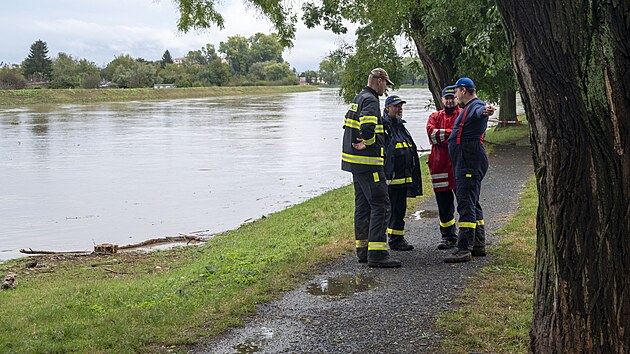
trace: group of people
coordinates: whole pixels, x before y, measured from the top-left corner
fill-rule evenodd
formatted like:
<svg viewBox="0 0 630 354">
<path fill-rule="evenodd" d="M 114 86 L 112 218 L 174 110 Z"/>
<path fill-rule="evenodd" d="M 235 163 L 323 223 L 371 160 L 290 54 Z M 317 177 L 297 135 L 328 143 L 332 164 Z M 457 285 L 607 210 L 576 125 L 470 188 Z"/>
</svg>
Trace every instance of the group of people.
<svg viewBox="0 0 630 354">
<path fill-rule="evenodd" d="M 382 116 L 380 110 L 379 98 L 392 83 L 385 69 L 376 68 L 369 73 L 367 85 L 354 99 L 345 116 L 342 155 L 342 169 L 352 173 L 355 199 L 354 227 L 357 257 L 360 263 L 366 263 L 371 267 L 391 268 L 401 266 L 400 260 L 391 257 L 389 250 L 409 251 L 415 249 L 405 238 L 405 217 L 408 197 L 423 195 L 417 146 L 406 128 L 402 119 L 404 100 L 397 95 L 387 96 Z M 487 105 L 477 97 L 474 82 L 468 78 L 460 78 L 454 85 L 446 87 L 442 90 L 443 109 L 430 115 L 426 130 L 432 146 L 428 164 L 439 212 L 441 243 L 436 247 L 440 250 L 455 250 L 443 260 L 448 263 L 467 262 L 474 256 L 485 256 L 485 229 L 482 209 L 479 200 L 481 183 L 488 169 L 488 160 L 483 143 L 488 117 L 494 113 L 494 107 Z M 455 199 L 459 216 L 458 233 L 455 220 Z"/>
</svg>

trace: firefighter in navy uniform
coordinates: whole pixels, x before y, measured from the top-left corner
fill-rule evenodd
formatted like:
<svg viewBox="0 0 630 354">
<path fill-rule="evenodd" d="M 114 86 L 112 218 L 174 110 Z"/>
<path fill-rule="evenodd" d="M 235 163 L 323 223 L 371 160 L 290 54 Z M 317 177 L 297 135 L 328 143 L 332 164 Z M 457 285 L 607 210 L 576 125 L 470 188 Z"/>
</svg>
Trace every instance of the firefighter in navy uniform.
<svg viewBox="0 0 630 354">
<path fill-rule="evenodd" d="M 449 154 L 452 162 L 456 185 L 457 210 L 459 214 L 459 233 L 455 252 L 443 260 L 448 263 L 467 262 L 471 260 L 473 256 L 485 256 L 485 229 L 482 209 L 479 200 L 481 183 L 488 169 L 488 159 L 483 142 L 488 121 L 488 116 L 485 110 L 486 104 L 476 96 L 474 81 L 468 78 L 460 78 L 454 86 L 456 99 L 462 107 L 462 112 L 458 115 L 448 141 Z"/>
<path fill-rule="evenodd" d="M 420 175 L 420 165 L 416 145 L 409 132 L 404 125 L 405 121 L 402 118 L 403 106 L 406 102 L 396 95 L 392 95 L 386 98 L 383 119 L 386 132 L 385 161 L 385 173 L 388 183 L 388 191 L 391 209 L 387 230 L 390 249 L 394 250 L 407 251 L 414 249 L 413 245 L 409 244 L 404 237 L 405 218 L 407 206 L 407 198 L 422 195 L 422 183 Z"/>
<path fill-rule="evenodd" d="M 381 267 L 388 268 L 401 266 L 400 261 L 390 257 L 387 247 L 386 226 L 386 217 L 389 212 L 389 201 L 384 168 L 384 154 L 385 134 L 380 113 L 379 97 L 386 91 L 388 85 L 392 84 L 386 71 L 381 68 L 376 68 L 370 72 L 367 85 L 354 99 L 345 117 L 342 153 L 342 170 L 352 172 L 355 195 L 355 206 L 354 225 L 357 255 L 360 263 L 367 262 L 369 267 Z"/>
</svg>

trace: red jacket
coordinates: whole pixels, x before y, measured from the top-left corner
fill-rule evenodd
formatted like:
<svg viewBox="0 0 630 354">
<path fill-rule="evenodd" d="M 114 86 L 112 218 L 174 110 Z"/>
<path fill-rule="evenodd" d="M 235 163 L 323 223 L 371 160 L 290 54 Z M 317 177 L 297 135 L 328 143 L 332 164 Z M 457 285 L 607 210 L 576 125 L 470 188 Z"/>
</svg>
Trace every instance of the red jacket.
<svg viewBox="0 0 630 354">
<path fill-rule="evenodd" d="M 455 121 L 462 109 L 457 106 L 451 114 L 447 114 L 445 110 L 438 111 L 431 114 L 428 120 L 426 128 L 429 139 L 432 146 L 428 161 L 428 165 L 431 177 L 432 184 L 435 192 L 441 192 L 455 189 L 455 182 L 451 163 L 448 151 L 448 139 L 450 135 Z"/>
</svg>

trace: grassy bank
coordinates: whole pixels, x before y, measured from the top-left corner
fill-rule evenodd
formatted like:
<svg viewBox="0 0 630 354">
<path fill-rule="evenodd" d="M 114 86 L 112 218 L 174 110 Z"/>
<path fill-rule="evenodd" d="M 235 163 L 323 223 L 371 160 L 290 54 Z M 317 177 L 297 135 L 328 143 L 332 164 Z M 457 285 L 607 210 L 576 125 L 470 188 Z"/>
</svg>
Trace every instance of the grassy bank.
<svg viewBox="0 0 630 354">
<path fill-rule="evenodd" d="M 323 264 L 347 255 L 354 250 L 353 225 L 354 196 L 352 186 L 346 186 L 215 237 L 204 246 L 180 248 L 146 254 L 122 253 L 110 256 L 71 257 L 67 256 L 40 256 L 36 268 L 26 269 L 29 259 L 14 260 L 0 265 L 0 275 L 10 271 L 18 275 L 19 283 L 16 289 L 0 292 L 0 352 L 144 352 L 179 348 L 225 331 L 228 327 L 240 324 L 244 316 L 253 312 L 257 303 L 264 302 L 304 281 L 307 276 L 320 270 Z"/>
<path fill-rule="evenodd" d="M 211 87 L 162 89 L 145 88 L 131 89 L 58 89 L 0 90 L 0 107 L 8 107 L 38 104 L 73 104 L 103 102 L 114 102 L 160 100 L 191 98 L 269 94 L 276 94 L 296 92 L 317 91 L 317 86 L 287 86 Z"/>
<path fill-rule="evenodd" d="M 447 353 L 469 353 L 473 352 L 494 353 L 526 353 L 532 316 L 533 282 L 536 241 L 536 214 L 538 202 L 535 180 L 532 176 L 521 196 L 520 206 L 517 212 L 503 229 L 497 232 L 501 239 L 497 246 L 488 250 L 493 257 L 490 265 L 486 267 L 475 277 L 458 302 L 458 307 L 453 311 L 438 318 L 437 325 L 438 329 L 446 333 L 440 352 Z M 506 143 L 518 143 L 527 137 L 528 126 L 520 126 L 488 132 L 488 141 Z"/>
<path fill-rule="evenodd" d="M 26 259 L 11 261 L 0 266 L 0 275 L 10 271 L 17 273 L 20 281 L 16 289 L 0 292 L 0 352 L 121 352 L 154 351 L 161 347 L 182 346 L 224 331 L 227 327 L 239 324 L 243 316 L 254 311 L 256 303 L 265 301 L 303 280 L 303 276 L 317 270 L 320 264 L 347 254 L 353 247 L 352 230 L 353 196 L 350 186 L 331 192 L 216 237 L 203 246 L 181 248 L 142 255 L 128 254 L 82 258 L 54 257 L 42 258 L 35 269 L 25 270 Z"/>
</svg>

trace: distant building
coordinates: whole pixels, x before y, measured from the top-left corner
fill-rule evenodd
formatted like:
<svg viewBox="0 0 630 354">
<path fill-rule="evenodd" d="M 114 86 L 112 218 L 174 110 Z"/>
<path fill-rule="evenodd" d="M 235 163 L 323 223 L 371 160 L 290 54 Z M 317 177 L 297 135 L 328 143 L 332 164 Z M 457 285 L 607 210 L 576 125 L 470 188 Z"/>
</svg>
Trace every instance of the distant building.
<svg viewBox="0 0 630 354">
<path fill-rule="evenodd" d="M 304 76 L 300 76 L 299 79 L 299 84 L 302 85 L 308 85 L 308 84 L 305 77 Z"/>
<path fill-rule="evenodd" d="M 110 81 L 101 81 L 98 86 L 98 88 L 118 88 L 118 86 L 117 84 Z"/>
<path fill-rule="evenodd" d="M 174 84 L 154 84 L 153 88 L 155 89 L 170 88 L 174 88 L 178 87 Z"/>
<path fill-rule="evenodd" d="M 183 64 L 183 62 L 187 60 L 187 57 L 178 57 L 173 59 L 173 63 L 179 65 Z"/>
</svg>

